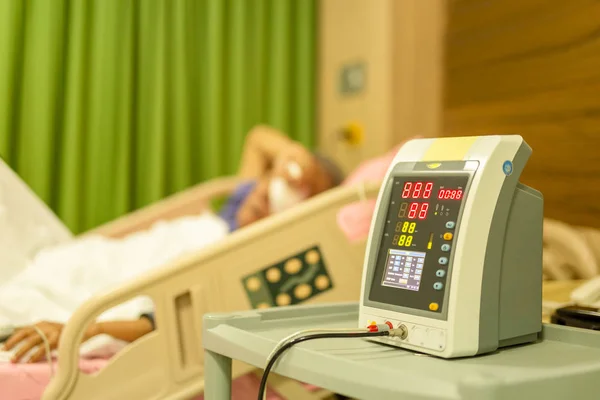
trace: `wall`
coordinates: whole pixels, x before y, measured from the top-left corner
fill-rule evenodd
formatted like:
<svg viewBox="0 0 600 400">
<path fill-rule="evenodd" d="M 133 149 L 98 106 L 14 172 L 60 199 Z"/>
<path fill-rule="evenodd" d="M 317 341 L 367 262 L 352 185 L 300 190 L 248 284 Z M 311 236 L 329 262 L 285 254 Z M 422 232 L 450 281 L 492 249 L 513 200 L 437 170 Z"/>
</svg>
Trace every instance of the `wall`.
<svg viewBox="0 0 600 400">
<path fill-rule="evenodd" d="M 403 139 L 416 134 L 432 136 L 439 133 L 441 116 L 441 71 L 445 1 L 439 0 L 428 1 L 414 0 L 395 1 L 391 0 L 320 0 L 319 5 L 319 64 L 318 68 L 319 90 L 318 122 L 319 148 L 339 162 L 347 171 L 363 159 L 378 155 L 390 149 Z M 341 75 L 345 66 L 364 65 L 364 76 L 362 88 L 358 90 L 341 90 Z M 358 145 L 349 144 L 340 134 L 348 124 L 356 124 L 362 127 L 364 133 L 362 142 Z"/>
<path fill-rule="evenodd" d="M 319 5 L 319 110 L 318 114 L 319 146 L 349 170 L 362 160 L 387 150 L 403 138 L 419 133 L 429 136 L 441 134 L 450 135 L 521 134 L 533 148 L 533 155 L 524 173 L 522 181 L 544 192 L 547 216 L 575 224 L 600 227 L 600 117 L 600 2 L 587 0 L 558 1 L 552 0 L 377 0 L 320 0 Z M 340 68 L 358 61 L 367 64 L 364 90 L 343 96 L 339 90 Z M 360 121 L 365 133 L 363 145 L 353 147 L 339 137 L 341 129 L 350 121 Z"/>
<path fill-rule="evenodd" d="M 533 155 L 523 175 L 523 182 L 542 191 L 545 197 L 545 213 L 547 217 L 560 219 L 569 223 L 600 227 L 600 70 L 600 2 L 581 0 L 560 1 L 550 0 L 453 0 L 449 7 L 445 73 L 446 77 L 444 129 L 448 135 L 521 134 L 533 148 Z"/>
</svg>

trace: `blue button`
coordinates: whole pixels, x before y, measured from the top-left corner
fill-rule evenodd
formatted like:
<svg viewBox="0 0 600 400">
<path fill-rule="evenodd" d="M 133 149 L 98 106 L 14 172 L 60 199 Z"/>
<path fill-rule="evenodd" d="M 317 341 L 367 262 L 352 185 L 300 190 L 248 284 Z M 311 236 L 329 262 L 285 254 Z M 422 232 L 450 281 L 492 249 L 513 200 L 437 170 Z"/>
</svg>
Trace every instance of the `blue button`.
<svg viewBox="0 0 600 400">
<path fill-rule="evenodd" d="M 441 250 L 445 252 L 448 252 L 450 249 L 450 245 L 448 244 L 444 244 L 441 246 Z"/>
<path fill-rule="evenodd" d="M 435 290 L 442 290 L 443 286 L 444 285 L 440 282 L 435 282 L 433 286 Z"/>
<path fill-rule="evenodd" d="M 436 271 L 436 276 L 439 277 L 444 277 L 446 273 L 446 272 L 447 271 L 440 269 Z"/>
<path fill-rule="evenodd" d="M 440 265 L 446 265 L 448 262 L 448 258 L 444 257 L 440 257 L 438 261 Z"/>
<path fill-rule="evenodd" d="M 512 174 L 513 170 L 513 165 L 511 161 L 507 160 L 503 163 L 503 167 L 502 168 L 505 175 L 509 176 Z"/>
<path fill-rule="evenodd" d="M 453 229 L 455 226 L 455 222 L 453 221 L 448 221 L 446 224 L 446 228 L 449 229 Z"/>
</svg>

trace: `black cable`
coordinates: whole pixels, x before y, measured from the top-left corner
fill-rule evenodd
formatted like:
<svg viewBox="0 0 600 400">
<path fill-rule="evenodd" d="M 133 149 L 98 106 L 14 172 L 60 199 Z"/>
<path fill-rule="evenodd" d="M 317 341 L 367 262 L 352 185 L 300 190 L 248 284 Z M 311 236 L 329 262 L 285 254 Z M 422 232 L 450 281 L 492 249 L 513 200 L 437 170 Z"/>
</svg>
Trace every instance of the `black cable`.
<svg viewBox="0 0 600 400">
<path fill-rule="evenodd" d="M 337 333 L 326 333 L 307 335 L 296 338 L 281 346 L 272 356 L 264 370 L 259 389 L 258 396 L 258 400 L 263 400 L 264 395 L 266 390 L 267 382 L 270 371 L 279 357 L 288 349 L 294 345 L 308 340 L 328 338 L 357 338 L 368 337 L 387 336 L 391 333 L 388 331 L 379 331 L 377 332 L 359 332 Z"/>
</svg>

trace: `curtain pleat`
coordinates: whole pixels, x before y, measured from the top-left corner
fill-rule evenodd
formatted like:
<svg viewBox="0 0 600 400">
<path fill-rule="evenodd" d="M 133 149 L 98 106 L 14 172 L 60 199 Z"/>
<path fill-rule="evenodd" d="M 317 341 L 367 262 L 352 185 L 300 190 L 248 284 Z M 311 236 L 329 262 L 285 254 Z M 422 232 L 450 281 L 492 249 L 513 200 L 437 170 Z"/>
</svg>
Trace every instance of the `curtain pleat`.
<svg viewBox="0 0 600 400">
<path fill-rule="evenodd" d="M 254 124 L 268 124 L 281 129 L 310 147 L 314 144 L 316 0 L 70 0 L 44 1 L 0 0 L 0 154 L 21 176 L 42 199 L 48 203 L 74 232 L 81 232 L 204 180 L 236 172 L 245 135 Z"/>
<path fill-rule="evenodd" d="M 291 30 L 291 11 L 289 1 L 285 1 L 269 0 L 271 14 L 269 26 L 270 32 L 268 42 L 269 52 L 278 56 L 276 57 L 267 57 L 268 62 L 267 93 L 268 108 L 267 117 L 271 122 L 273 126 L 284 131 L 288 132 L 290 120 L 289 106 L 291 77 L 290 70 L 291 62 L 290 58 L 293 48 L 289 46 Z"/>
<path fill-rule="evenodd" d="M 293 27 L 294 25 L 293 52 L 292 57 L 293 61 L 292 70 L 294 74 L 291 80 L 292 92 L 289 102 L 291 106 L 290 118 L 294 122 L 289 131 L 294 133 L 295 137 L 309 147 L 313 148 L 316 142 L 315 127 L 314 123 L 316 112 L 315 102 L 316 96 L 316 71 L 314 67 L 317 61 L 315 48 L 317 27 L 316 20 L 316 2 L 309 1 L 307 2 L 296 2 L 294 8 Z"/>
<path fill-rule="evenodd" d="M 185 14 L 185 3 L 176 1 L 168 14 L 169 18 L 167 25 L 174 27 L 170 45 L 166 46 L 169 53 L 168 58 L 172 62 L 167 64 L 172 85 L 167 85 L 169 104 L 169 113 L 167 133 L 172 139 L 167 141 L 169 145 L 167 178 L 167 192 L 171 193 L 179 191 L 189 186 L 192 181 L 191 154 L 188 150 L 192 134 L 190 123 L 190 110 L 187 106 L 188 98 L 180 94 L 185 94 L 189 83 L 187 78 L 189 71 L 186 67 L 188 60 L 188 54 L 186 46 L 186 38 L 187 32 Z"/>
<path fill-rule="evenodd" d="M 263 121 L 267 120 L 265 111 L 266 107 L 264 99 L 266 98 L 265 83 L 265 78 L 267 74 L 267 61 L 268 55 L 266 49 L 266 43 L 268 19 L 267 8 L 267 0 L 250 0 L 248 6 L 248 11 L 250 16 L 247 20 L 246 37 L 250 39 L 245 42 L 247 48 L 246 61 L 244 65 L 244 74 L 247 97 L 253 101 L 245 102 L 244 107 L 247 113 L 249 121 Z"/>
<path fill-rule="evenodd" d="M 231 0 L 228 9 L 227 21 L 229 21 L 226 34 L 226 75 L 225 79 L 227 88 L 225 109 L 227 109 L 226 127 L 224 133 L 226 154 L 224 154 L 225 165 L 225 172 L 229 174 L 233 172 L 232 167 L 241 156 L 242 142 L 243 137 L 236 133 L 246 131 L 250 128 L 247 110 L 244 108 L 248 94 L 244 82 L 244 73 L 248 56 L 245 44 L 246 27 L 247 22 L 245 17 L 247 13 L 248 1 L 244 0 Z"/>
<path fill-rule="evenodd" d="M 67 35 L 69 39 L 66 45 L 66 61 L 65 68 L 67 78 L 64 83 L 64 107 L 62 111 L 64 121 L 60 145 L 55 145 L 60 156 L 56 165 L 58 173 L 55 190 L 58 196 L 56 208 L 59 215 L 68 226 L 75 230 L 80 228 L 85 209 L 83 200 L 85 192 L 83 166 L 86 159 L 85 148 L 89 125 L 88 121 L 89 109 L 88 105 L 90 76 L 89 69 L 90 62 L 88 50 L 91 37 L 92 11 L 88 2 L 74 1 L 70 9 Z M 19 131 L 13 131 L 13 135 L 17 136 Z"/>
<path fill-rule="evenodd" d="M 23 63 L 24 19 L 25 6 L 23 2 L 9 1 L 0 1 L 0 155 L 11 165 L 16 165 L 16 135 L 10 133 L 18 130 L 19 118 L 18 119 L 21 94 L 22 73 Z"/>
<path fill-rule="evenodd" d="M 222 147 L 224 132 L 223 127 L 225 118 L 223 118 L 223 92 L 225 85 L 223 70 L 225 66 L 224 59 L 224 31 L 225 8 L 226 1 L 208 0 L 207 5 L 207 17 L 206 21 L 207 35 L 204 45 L 206 49 L 204 61 L 207 67 L 203 78 L 204 83 L 202 90 L 205 96 L 204 101 L 205 114 L 201 131 L 206 132 L 202 137 L 202 169 L 205 178 L 219 175 L 223 168 L 222 161 Z"/>
<path fill-rule="evenodd" d="M 65 77 L 64 62 L 64 48 L 66 20 L 65 13 L 68 5 L 64 2 L 46 2 L 26 3 L 25 9 L 22 71 L 20 91 L 21 95 L 18 113 L 18 134 L 15 138 L 16 144 L 16 169 L 27 179 L 28 183 L 39 196 L 47 201 L 51 206 L 55 206 L 53 199 L 55 165 L 60 156 L 53 146 L 61 140 L 57 130 L 62 128 L 61 110 L 63 105 L 63 84 Z"/>
<path fill-rule="evenodd" d="M 91 226 L 97 221 L 105 221 L 109 219 L 113 209 L 116 190 L 115 179 L 117 171 L 115 167 L 119 150 L 116 145 L 118 136 L 118 110 L 123 107 L 122 99 L 119 95 L 119 65 L 122 61 L 119 57 L 123 39 L 119 34 L 117 27 L 124 26 L 124 17 L 120 12 L 118 4 L 120 0 L 105 0 L 93 3 L 93 21 L 90 47 L 91 57 L 89 66 L 90 76 L 90 95 L 88 99 L 90 110 L 88 117 L 88 132 L 84 152 L 86 156 L 84 160 L 84 177 L 85 194 L 83 198 L 86 208 L 83 222 L 85 226 Z"/>
</svg>

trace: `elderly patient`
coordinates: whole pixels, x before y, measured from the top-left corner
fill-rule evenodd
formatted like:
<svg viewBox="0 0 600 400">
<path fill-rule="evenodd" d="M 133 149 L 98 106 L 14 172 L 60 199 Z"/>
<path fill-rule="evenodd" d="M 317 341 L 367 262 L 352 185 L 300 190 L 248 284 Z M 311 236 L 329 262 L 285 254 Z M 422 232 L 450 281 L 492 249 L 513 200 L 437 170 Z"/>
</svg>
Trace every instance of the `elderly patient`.
<svg viewBox="0 0 600 400">
<path fill-rule="evenodd" d="M 283 177 L 294 187 L 302 191 L 306 197 L 314 196 L 339 184 L 342 179 L 342 175 L 335 165 L 324 158 L 311 152 L 301 145 L 279 132 L 266 126 L 260 126 L 255 128 L 247 135 L 242 156 L 239 173 L 243 181 L 226 202 L 219 216 L 227 222 L 230 231 L 246 226 L 267 217 L 270 213 L 268 193 L 269 181 L 274 177 Z M 110 321 L 91 323 L 84 336 L 84 342 L 100 334 L 108 335 L 116 339 L 131 342 L 154 330 L 154 316 L 150 312 L 135 320 Z M 19 347 L 12 361 L 17 362 L 22 360 L 34 347 L 39 346 L 38 350 L 31 355 L 28 362 L 36 362 L 45 356 L 45 349 L 42 345 L 42 339 L 33 326 L 19 328 L 5 343 L 3 351 Z M 45 321 L 35 324 L 45 335 L 53 349 L 57 347 L 63 324 Z M 291 173 L 288 167 L 293 162 L 300 167 L 300 173 Z"/>
</svg>

